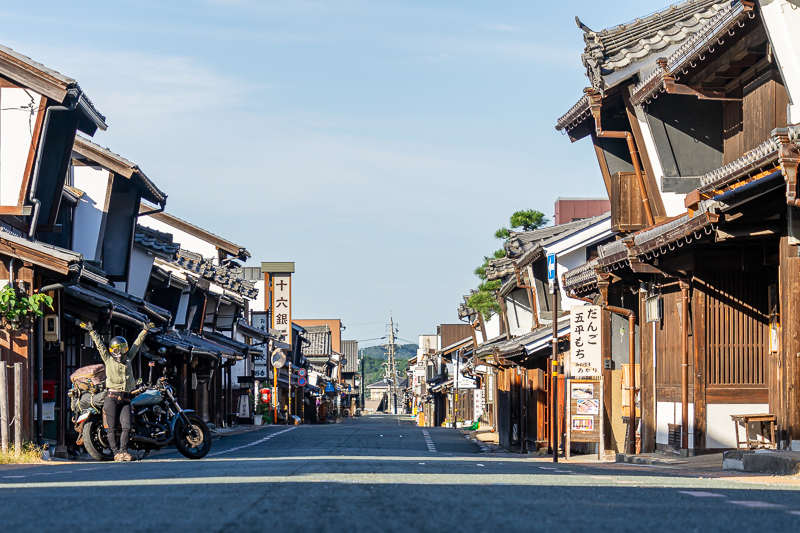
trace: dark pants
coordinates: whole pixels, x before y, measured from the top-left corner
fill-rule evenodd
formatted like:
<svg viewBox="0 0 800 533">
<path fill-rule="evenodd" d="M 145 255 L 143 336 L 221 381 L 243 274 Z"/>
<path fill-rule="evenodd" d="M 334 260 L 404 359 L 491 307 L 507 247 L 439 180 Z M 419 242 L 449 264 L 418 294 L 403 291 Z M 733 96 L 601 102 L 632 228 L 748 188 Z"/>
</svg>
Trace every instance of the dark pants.
<svg viewBox="0 0 800 533">
<path fill-rule="evenodd" d="M 132 421 L 132 415 L 130 402 L 131 398 L 131 393 L 116 392 L 108 392 L 105 399 L 103 409 L 104 424 L 107 430 L 108 439 L 110 447 L 115 455 L 119 453 L 127 453 Z M 118 424 L 121 428 L 119 443 L 118 445 L 117 439 Z"/>
</svg>

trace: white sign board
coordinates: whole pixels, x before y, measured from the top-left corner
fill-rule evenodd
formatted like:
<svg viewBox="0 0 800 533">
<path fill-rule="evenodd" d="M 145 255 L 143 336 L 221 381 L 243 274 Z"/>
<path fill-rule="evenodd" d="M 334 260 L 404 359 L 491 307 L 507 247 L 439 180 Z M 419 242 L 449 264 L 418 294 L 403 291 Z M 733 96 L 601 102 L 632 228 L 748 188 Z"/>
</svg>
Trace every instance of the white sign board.
<svg viewBox="0 0 800 533">
<path fill-rule="evenodd" d="M 571 306 L 570 322 L 571 330 L 570 329 L 571 345 L 569 360 L 569 377 L 579 379 L 593 378 L 602 376 L 602 349 L 601 318 L 602 314 L 600 306 L 590 305 L 586 306 Z"/>
<path fill-rule="evenodd" d="M 254 365 L 253 373 L 254 379 L 269 379 L 268 367 L 265 365 Z"/>
<path fill-rule="evenodd" d="M 272 319 L 272 328 L 280 331 L 284 333 L 282 341 L 288 344 L 292 344 L 292 328 L 291 323 L 292 319 L 291 308 L 291 274 L 287 273 L 276 273 L 271 275 L 272 291 L 272 311 L 271 315 Z"/>
<path fill-rule="evenodd" d="M 260 329 L 266 332 L 269 326 L 268 319 L 268 313 L 265 311 L 255 311 L 251 312 L 251 320 L 253 327 Z"/>
<path fill-rule="evenodd" d="M 250 418 L 250 404 L 249 397 L 246 395 L 239 396 L 238 411 L 237 416 L 240 418 Z"/>
<path fill-rule="evenodd" d="M 478 389 L 473 392 L 474 408 L 474 417 L 476 420 L 480 418 L 483 413 L 485 409 L 484 395 L 484 391 L 482 389 Z"/>
</svg>

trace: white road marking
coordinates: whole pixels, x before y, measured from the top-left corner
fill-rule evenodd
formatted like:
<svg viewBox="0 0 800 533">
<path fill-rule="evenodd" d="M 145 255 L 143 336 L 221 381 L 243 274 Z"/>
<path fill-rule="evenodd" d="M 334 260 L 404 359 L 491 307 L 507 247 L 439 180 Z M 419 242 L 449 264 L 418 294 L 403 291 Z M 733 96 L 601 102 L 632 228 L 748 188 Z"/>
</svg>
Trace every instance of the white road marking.
<svg viewBox="0 0 800 533">
<path fill-rule="evenodd" d="M 477 466 L 484 467 L 484 465 L 479 463 L 478 462 Z"/>
<path fill-rule="evenodd" d="M 728 501 L 728 503 L 747 507 L 756 508 L 779 508 L 784 507 L 783 505 L 766 502 L 760 501 Z"/>
<path fill-rule="evenodd" d="M 208 456 L 209 457 L 215 456 L 235 451 L 253 446 L 267 441 L 272 438 L 276 436 L 293 430 L 297 428 L 297 425 L 284 430 L 273 433 L 263 438 L 253 442 L 243 445 L 229 449 L 213 453 L 209 453 Z"/>
<path fill-rule="evenodd" d="M 787 511 L 788 515 L 789 514 L 800 516 L 800 511 Z"/>
<path fill-rule="evenodd" d="M 6 475 L 8 476 L 3 476 L 3 478 L 24 478 L 28 476 L 20 475 Z"/>
<path fill-rule="evenodd" d="M 555 467 L 544 467 L 540 466 L 539 468 L 541 469 L 548 470 L 557 470 L 557 468 Z"/>
<path fill-rule="evenodd" d="M 435 453 L 436 449 L 430 436 L 428 431 L 427 430 L 423 430 L 422 432 L 428 448 L 430 452 Z"/>
<path fill-rule="evenodd" d="M 680 493 L 688 495 L 695 497 L 726 497 L 723 495 L 710 492 L 700 491 L 677 491 Z"/>
</svg>

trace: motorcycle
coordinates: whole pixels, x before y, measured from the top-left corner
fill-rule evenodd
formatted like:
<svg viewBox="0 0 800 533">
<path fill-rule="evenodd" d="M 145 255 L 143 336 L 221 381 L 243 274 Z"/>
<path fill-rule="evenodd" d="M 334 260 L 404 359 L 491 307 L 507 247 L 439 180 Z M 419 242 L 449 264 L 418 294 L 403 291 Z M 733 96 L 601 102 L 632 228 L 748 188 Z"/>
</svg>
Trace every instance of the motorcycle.
<svg viewBox="0 0 800 533">
<path fill-rule="evenodd" d="M 175 397 L 175 392 L 164 375 L 152 385 L 152 375 L 155 362 L 151 360 L 147 385 L 141 386 L 132 393 L 134 397 L 131 401 L 132 417 L 132 425 L 128 450 L 144 453 L 137 458 L 142 461 L 152 450 L 159 450 L 173 443 L 182 455 L 190 459 L 201 459 L 209 453 L 212 444 L 210 430 L 205 421 L 191 410 L 182 410 Z M 79 436 L 78 445 L 82 444 L 93 458 L 99 461 L 111 461 L 114 457 L 108 443 L 107 432 L 103 425 L 102 412 L 102 405 L 96 405 L 92 399 L 88 407 L 75 409 L 79 414 L 73 421 Z M 73 406 L 81 404 L 80 397 L 83 393 L 74 387 L 70 392 L 73 398 Z"/>
</svg>

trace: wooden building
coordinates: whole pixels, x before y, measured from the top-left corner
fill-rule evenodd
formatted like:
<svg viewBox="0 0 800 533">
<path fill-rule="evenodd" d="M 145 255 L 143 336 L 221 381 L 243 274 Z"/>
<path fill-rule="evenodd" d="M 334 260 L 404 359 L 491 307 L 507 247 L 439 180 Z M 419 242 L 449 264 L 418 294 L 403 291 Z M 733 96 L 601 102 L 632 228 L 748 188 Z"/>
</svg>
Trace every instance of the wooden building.
<svg viewBox="0 0 800 533">
<path fill-rule="evenodd" d="M 611 201 L 613 225 L 619 240 L 599 247 L 597 258 L 567 272 L 561 280 L 570 293 L 635 313 L 640 367 L 633 369 L 642 421 L 641 449 L 700 453 L 735 447 L 732 415 L 772 412 L 778 417 L 780 447 L 797 449 L 800 438 L 800 401 L 796 394 L 799 377 L 794 355 L 800 351 L 796 334 L 800 311 L 795 301 L 798 265 L 796 167 L 799 160 L 789 95 L 796 91 L 799 68 L 792 44 L 782 38 L 788 28 L 800 29 L 798 17 L 776 15 L 770 2 L 685 2 L 630 24 L 597 32 L 584 28 L 587 47 L 583 59 L 593 85 L 557 125 L 574 139 L 591 136 Z M 607 380 L 620 367 L 609 346 L 604 347 Z M 609 331 L 614 330 L 606 312 Z"/>
</svg>

